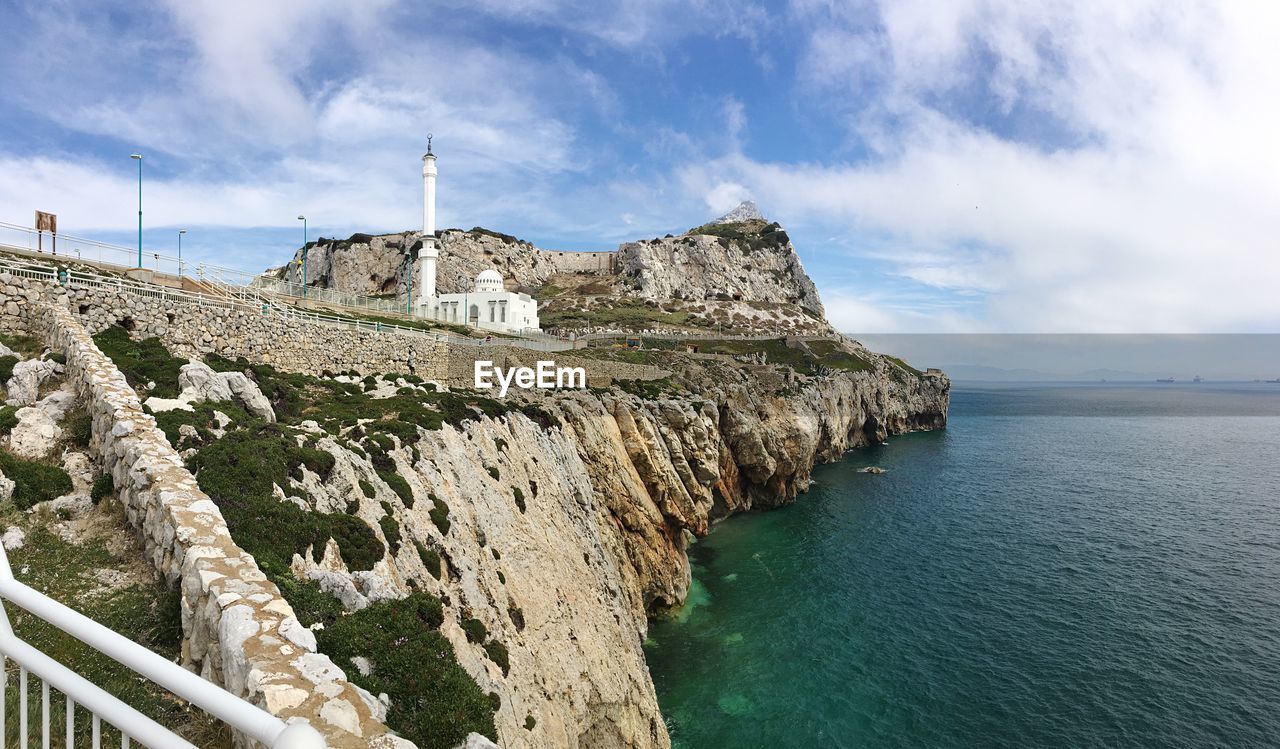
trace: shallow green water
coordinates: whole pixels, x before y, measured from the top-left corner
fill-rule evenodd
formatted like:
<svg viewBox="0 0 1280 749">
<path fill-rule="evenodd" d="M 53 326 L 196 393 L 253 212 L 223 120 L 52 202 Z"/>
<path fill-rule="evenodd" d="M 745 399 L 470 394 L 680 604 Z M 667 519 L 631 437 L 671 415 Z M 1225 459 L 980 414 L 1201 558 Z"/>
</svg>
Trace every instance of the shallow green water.
<svg viewBox="0 0 1280 749">
<path fill-rule="evenodd" d="M 792 508 L 728 519 L 693 550 L 695 588 L 680 618 L 653 625 L 647 653 L 663 711 L 678 747 L 1280 746 L 1280 385 L 1189 387 L 1047 387 L 956 390 L 947 431 L 903 436 L 816 471 L 816 486 Z M 881 477 L 856 471 L 873 463 L 889 470 Z"/>
</svg>

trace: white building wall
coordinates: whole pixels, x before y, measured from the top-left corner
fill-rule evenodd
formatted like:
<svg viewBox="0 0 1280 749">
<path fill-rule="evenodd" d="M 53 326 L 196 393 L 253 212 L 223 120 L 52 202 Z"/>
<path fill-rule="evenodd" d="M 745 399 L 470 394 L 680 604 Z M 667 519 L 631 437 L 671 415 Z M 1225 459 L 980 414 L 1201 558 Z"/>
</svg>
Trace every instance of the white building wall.
<svg viewBox="0 0 1280 749">
<path fill-rule="evenodd" d="M 515 332 L 540 329 L 536 301 L 527 295 L 508 292 L 470 292 L 462 294 L 442 294 L 432 300 L 428 315 L 440 321 L 458 324 L 473 324 L 479 328 L 503 332 Z"/>
</svg>

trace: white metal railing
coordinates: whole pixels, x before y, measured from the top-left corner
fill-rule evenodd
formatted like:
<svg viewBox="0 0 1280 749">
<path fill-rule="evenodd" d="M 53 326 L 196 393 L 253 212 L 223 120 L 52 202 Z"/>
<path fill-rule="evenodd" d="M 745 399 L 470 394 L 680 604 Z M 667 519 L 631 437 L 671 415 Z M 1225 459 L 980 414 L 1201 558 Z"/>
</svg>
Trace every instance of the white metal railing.
<svg viewBox="0 0 1280 749">
<path fill-rule="evenodd" d="M 51 691 L 56 690 L 65 696 L 65 747 L 73 746 L 78 707 L 88 713 L 93 749 L 101 748 L 103 722 L 121 732 L 121 749 L 129 749 L 131 740 L 153 749 L 196 749 L 193 745 L 18 637 L 12 629 L 3 604 L 7 601 L 25 610 L 60 631 L 70 635 L 218 719 L 236 731 L 270 749 L 325 749 L 326 743 L 320 733 L 306 722 L 287 723 L 174 663 L 14 579 L 5 551 L 0 547 L 0 707 L 0 743 L 7 741 L 7 719 L 8 659 L 17 663 L 18 746 L 24 749 L 31 743 L 28 699 L 31 676 L 40 681 L 40 721 L 38 737 L 43 749 L 51 746 Z"/>
</svg>

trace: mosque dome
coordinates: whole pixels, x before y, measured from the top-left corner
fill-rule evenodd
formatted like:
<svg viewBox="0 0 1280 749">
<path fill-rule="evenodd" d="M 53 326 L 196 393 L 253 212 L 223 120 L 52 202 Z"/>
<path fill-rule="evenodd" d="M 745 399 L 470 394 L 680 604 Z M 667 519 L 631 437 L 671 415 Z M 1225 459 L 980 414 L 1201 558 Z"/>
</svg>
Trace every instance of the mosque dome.
<svg viewBox="0 0 1280 749">
<path fill-rule="evenodd" d="M 497 271 L 492 269 L 488 269 L 483 271 L 477 276 L 474 291 L 478 293 L 485 293 L 500 292 L 504 291 L 504 283 L 502 275 Z"/>
</svg>

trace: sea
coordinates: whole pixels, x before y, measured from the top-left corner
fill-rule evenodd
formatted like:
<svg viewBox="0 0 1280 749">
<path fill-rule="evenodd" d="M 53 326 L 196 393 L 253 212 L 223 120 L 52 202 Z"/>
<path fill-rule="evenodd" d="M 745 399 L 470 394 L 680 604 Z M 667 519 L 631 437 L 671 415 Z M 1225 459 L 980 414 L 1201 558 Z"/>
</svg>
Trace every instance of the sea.
<svg viewBox="0 0 1280 749">
<path fill-rule="evenodd" d="M 687 604 L 672 617 L 652 624 L 645 652 L 675 747 L 1280 747 L 1280 383 L 1204 383 L 1196 384 L 956 384 L 946 430 L 900 436 L 815 470 L 813 487 L 786 509 L 729 517 L 691 548 L 694 582 Z M 881 476 L 860 471 L 870 465 L 886 469 Z"/>
</svg>

